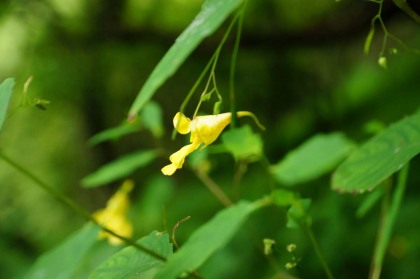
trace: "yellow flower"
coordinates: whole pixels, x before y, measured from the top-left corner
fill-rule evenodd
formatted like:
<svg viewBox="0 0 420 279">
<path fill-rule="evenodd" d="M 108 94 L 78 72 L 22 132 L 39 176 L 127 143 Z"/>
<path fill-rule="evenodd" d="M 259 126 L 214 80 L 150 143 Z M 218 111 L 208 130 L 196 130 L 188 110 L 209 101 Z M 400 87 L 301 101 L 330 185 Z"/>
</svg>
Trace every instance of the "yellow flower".
<svg viewBox="0 0 420 279">
<path fill-rule="evenodd" d="M 133 186 L 133 182 L 130 180 L 126 180 L 120 188 L 108 201 L 105 209 L 99 210 L 93 214 L 93 218 L 100 224 L 112 231 L 122 236 L 127 237 L 131 237 L 133 232 L 132 224 L 127 220 L 126 215 L 129 205 L 128 193 L 132 190 Z M 99 239 L 107 238 L 109 243 L 112 245 L 118 245 L 122 243 L 122 240 L 104 231 L 99 231 Z"/>
<path fill-rule="evenodd" d="M 183 147 L 178 151 L 172 154 L 170 157 L 171 164 L 164 167 L 161 170 L 164 175 L 170 175 L 174 174 L 176 170 L 182 168 L 186 157 L 195 150 L 202 144 L 204 144 L 203 148 L 212 143 L 216 140 L 223 130 L 231 121 L 231 113 L 225 113 L 214 115 L 198 116 L 191 120 L 182 113 L 178 112 L 173 119 L 173 123 L 176 130 L 181 134 L 186 134 L 191 133 L 190 140 L 190 144 Z M 253 113 L 246 111 L 237 111 L 237 117 L 250 116 L 256 120 L 257 125 L 264 130 L 264 128 L 257 120 Z"/>
</svg>

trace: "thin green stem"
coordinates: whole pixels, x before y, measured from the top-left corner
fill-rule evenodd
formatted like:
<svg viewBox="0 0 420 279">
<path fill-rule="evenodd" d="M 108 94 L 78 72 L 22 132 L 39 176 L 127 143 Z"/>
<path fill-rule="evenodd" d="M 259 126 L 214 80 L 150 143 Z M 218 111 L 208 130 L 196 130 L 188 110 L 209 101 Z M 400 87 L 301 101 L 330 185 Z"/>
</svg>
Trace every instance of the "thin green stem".
<svg viewBox="0 0 420 279">
<path fill-rule="evenodd" d="M 391 39 L 401 46 L 406 50 L 410 52 L 412 52 L 416 54 L 420 54 L 420 50 L 419 49 L 415 49 L 410 47 L 404 43 L 401 39 L 394 35 L 390 33 L 388 33 L 389 38 Z"/>
<path fill-rule="evenodd" d="M 196 175 L 203 183 L 214 196 L 226 207 L 232 206 L 234 204 L 219 186 L 204 172 L 198 169 L 194 169 L 194 171 Z"/>
<path fill-rule="evenodd" d="M 327 276 L 327 278 L 332 279 L 334 279 L 334 276 L 333 276 L 328 264 L 324 257 L 322 253 L 319 245 L 314 235 L 310 226 L 306 224 L 303 224 L 304 230 L 308 236 L 310 240 L 313 247 L 314 248 L 318 258 L 322 265 Z"/>
<path fill-rule="evenodd" d="M 261 155 L 260 162 L 264 168 L 267 173 L 268 179 L 269 179 L 268 184 L 270 190 L 273 191 L 275 188 L 275 179 L 273 174 L 271 170 L 271 165 L 266 155 L 264 153 Z"/>
<path fill-rule="evenodd" d="M 191 98 L 200 84 L 202 80 L 208 71 L 213 62 L 216 58 L 216 52 L 215 52 L 210 59 L 206 66 L 201 73 L 197 80 L 194 84 L 185 98 L 183 102 L 180 107 L 180 110 L 178 110 L 182 113 L 184 113 L 186 107 Z M 176 128 L 174 128 L 172 134 L 172 139 L 175 139 L 176 135 Z"/>
<path fill-rule="evenodd" d="M 378 21 L 384 33 L 384 37 L 383 37 L 381 50 L 379 55 L 380 57 L 384 56 L 388 39 L 392 40 L 401 46 L 408 51 L 410 51 L 417 54 L 420 54 L 420 50 L 411 48 L 408 46 L 400 39 L 388 31 L 384 22 L 381 16 L 382 15 L 383 5 L 383 0 L 369 0 L 369 2 L 372 2 L 378 4 L 379 8 L 378 9 L 378 13 L 372 18 L 371 23 L 371 29 L 374 29 L 376 21 Z"/>
<path fill-rule="evenodd" d="M 242 7 L 238 12 L 238 24 L 235 42 L 231 59 L 230 69 L 229 84 L 230 88 L 229 92 L 230 100 L 230 108 L 232 117 L 230 125 L 231 129 L 235 127 L 237 122 L 236 107 L 235 86 L 234 84 L 236 68 L 237 59 L 241 37 L 242 32 L 244 15 L 247 2 L 246 0 Z"/>
<path fill-rule="evenodd" d="M 211 75 L 213 74 L 214 76 L 215 69 L 219 55 L 223 46 L 225 43 L 235 23 L 238 19 L 238 14 L 236 14 L 234 18 L 233 18 L 217 48 L 203 70 L 191 89 L 190 90 L 184 100 L 180 107 L 180 112 L 183 113 L 190 100 L 203 79 L 210 68 L 211 66 Z M 172 139 L 175 139 L 176 135 L 176 129 L 174 129 L 172 133 Z M 201 104 L 201 99 L 200 99 L 198 107 L 197 106 L 196 111 L 198 111 L 198 108 Z M 205 91 L 202 93 L 204 94 L 207 92 Z M 209 82 L 211 78 L 210 76 L 209 80 Z"/>
<path fill-rule="evenodd" d="M 86 220 L 92 222 L 108 233 L 122 240 L 129 245 L 133 246 L 142 251 L 157 259 L 162 261 L 166 261 L 166 258 L 151 250 L 137 243 L 133 240 L 122 236 L 108 229 L 99 223 L 93 218 L 89 212 L 73 201 L 73 200 L 62 194 L 49 185 L 44 182 L 15 161 L 7 156 L 0 150 L 0 156 L 2 159 L 16 170 L 32 181 L 38 186 L 47 192 L 57 200 L 61 203 L 67 206 L 77 214 Z"/>
<path fill-rule="evenodd" d="M 384 56 L 385 51 L 388 39 L 389 32 L 388 32 L 386 27 L 381 17 L 379 17 L 378 20 L 379 21 L 382 28 L 384 32 L 384 35 L 382 43 L 382 47 L 379 55 L 380 57 Z"/>
<path fill-rule="evenodd" d="M 398 181 L 390 202 L 389 209 L 384 212 L 384 218 L 379 228 L 378 239 L 375 247 L 372 266 L 369 278 L 372 279 L 379 279 L 382 270 L 383 262 L 386 252 L 392 233 L 402 201 L 404 196 L 407 180 L 409 169 L 409 163 L 407 163 L 400 171 L 398 175 Z M 384 199 L 387 199 L 386 195 L 384 195 Z"/>
<path fill-rule="evenodd" d="M 212 72 L 214 72 L 220 52 L 228 37 L 231 31 L 234 24 L 238 18 L 237 14 L 232 20 L 230 24 L 216 50 L 210 59 L 205 68 L 201 73 L 199 77 L 187 95 L 187 96 L 184 100 L 180 108 L 180 112 L 183 112 L 189 101 L 199 85 L 207 72 L 210 68 L 211 65 L 212 67 Z"/>
<path fill-rule="evenodd" d="M 214 83 L 215 75 L 214 70 L 217 63 L 218 58 L 218 54 L 217 57 L 213 60 L 213 64 L 212 69 L 210 74 L 203 92 L 200 97 L 198 105 L 197 105 L 193 115 L 193 117 L 194 119 L 197 115 L 200 107 L 203 101 L 206 94 L 212 95 L 211 94 L 216 90 L 213 88 L 210 92 L 208 92 L 208 88 L 209 88 L 211 82 L 213 82 L 213 87 L 214 87 L 215 87 Z"/>
<path fill-rule="evenodd" d="M 383 21 L 381 16 L 382 14 L 383 4 L 383 0 L 378 0 L 380 1 L 371 1 L 378 4 L 379 5 L 378 12 L 372 19 L 371 24 L 371 29 L 374 28 L 375 22 L 378 20 L 384 33 L 381 50 L 379 55 L 381 58 L 384 54 L 387 42 L 388 36 L 388 32 L 386 27 Z"/>
</svg>

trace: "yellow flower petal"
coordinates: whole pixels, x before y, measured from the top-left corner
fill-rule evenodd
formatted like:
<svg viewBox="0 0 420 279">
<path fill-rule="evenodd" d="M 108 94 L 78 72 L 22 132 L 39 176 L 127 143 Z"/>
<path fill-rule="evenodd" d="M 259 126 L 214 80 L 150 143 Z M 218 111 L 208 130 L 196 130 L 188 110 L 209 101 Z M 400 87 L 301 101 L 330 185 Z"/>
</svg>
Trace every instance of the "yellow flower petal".
<svg viewBox="0 0 420 279">
<path fill-rule="evenodd" d="M 195 140 L 200 139 L 206 145 L 210 144 L 216 140 L 223 130 L 231 121 L 231 113 L 224 113 L 216 115 L 199 116 L 193 119 L 191 123 L 191 140 Z"/>
<path fill-rule="evenodd" d="M 129 203 L 128 194 L 130 193 L 134 186 L 133 182 L 130 180 L 126 180 L 121 186 L 117 192 L 109 199 L 105 208 L 109 211 L 125 213 L 128 209 Z"/>
<path fill-rule="evenodd" d="M 177 169 L 177 168 L 174 164 L 170 164 L 166 166 L 161 169 L 161 172 L 165 175 L 170 176 L 174 174 Z"/>
<path fill-rule="evenodd" d="M 126 214 L 128 210 L 129 204 L 128 193 L 132 190 L 133 186 L 133 182 L 129 180 L 126 180 L 117 192 L 109 199 L 105 208 L 97 211 L 93 214 L 93 218 L 97 220 L 97 222 L 105 227 L 110 230 L 122 236 L 131 237 L 133 230 L 131 223 L 126 219 Z M 99 238 L 107 238 L 110 244 L 119 244 L 123 241 L 102 230 L 99 234 Z"/>
<path fill-rule="evenodd" d="M 169 159 L 172 163 L 166 166 L 161 169 L 162 173 L 166 175 L 171 175 L 178 169 L 182 168 L 183 165 L 186 157 L 187 156 L 196 149 L 197 149 L 200 144 L 200 142 L 194 142 L 190 144 L 183 147 L 178 151 L 172 154 Z"/>
<path fill-rule="evenodd" d="M 214 115 L 199 116 L 191 120 L 182 113 L 178 112 L 173 119 L 174 126 L 179 133 L 184 134 L 191 132 L 190 140 L 191 144 L 185 146 L 178 151 L 172 154 L 170 157 L 171 164 L 164 167 L 161 170 L 164 175 L 170 175 L 174 174 L 176 170 L 182 168 L 186 157 L 203 143 L 204 143 L 203 148 L 214 142 L 225 128 L 231 121 L 231 113 L 225 113 Z M 264 130 L 265 128 L 259 122 L 253 113 L 246 111 L 240 111 L 236 113 L 238 117 L 248 116 L 252 117 L 260 128 Z"/>
<path fill-rule="evenodd" d="M 190 131 L 190 126 L 191 120 L 183 114 L 180 112 L 178 112 L 175 116 L 173 120 L 173 123 L 176 130 L 181 134 L 188 134 Z"/>
<path fill-rule="evenodd" d="M 131 224 L 127 219 L 123 218 L 119 218 L 115 216 L 117 218 L 113 218 L 112 220 L 113 221 L 108 223 L 107 228 L 113 231 L 118 233 L 120 235 L 126 237 L 131 237 L 133 233 L 133 228 Z M 99 239 L 102 239 L 107 238 L 108 242 L 112 245 L 118 245 L 124 243 L 121 239 L 114 236 L 104 231 L 100 231 L 99 235 Z"/>
</svg>

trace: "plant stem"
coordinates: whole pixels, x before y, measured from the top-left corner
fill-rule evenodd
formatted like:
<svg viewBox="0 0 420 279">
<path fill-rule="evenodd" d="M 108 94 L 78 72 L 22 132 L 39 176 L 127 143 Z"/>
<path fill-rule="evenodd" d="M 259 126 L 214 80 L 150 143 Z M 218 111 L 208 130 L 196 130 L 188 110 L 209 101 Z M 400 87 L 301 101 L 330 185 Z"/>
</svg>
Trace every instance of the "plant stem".
<svg viewBox="0 0 420 279">
<path fill-rule="evenodd" d="M 204 184 L 213 195 L 226 207 L 232 206 L 234 204 L 233 203 L 229 198 L 217 184 L 204 172 L 200 170 L 196 169 L 194 169 L 194 171 L 197 176 Z"/>
<path fill-rule="evenodd" d="M 226 41 L 235 23 L 238 19 L 238 13 L 232 20 L 228 28 L 223 37 L 216 50 L 213 54 L 209 61 L 192 87 L 185 98 L 180 107 L 179 112 L 183 113 L 186 107 L 196 90 L 200 84 L 204 77 L 211 67 L 211 77 L 214 73 L 218 58 L 222 48 Z M 197 113 L 202 101 L 200 97 L 199 103 L 194 114 L 194 118 Z M 175 140 L 176 134 L 176 128 L 174 128 L 172 134 L 171 138 Z M 206 93 L 205 90 L 202 95 Z"/>
<path fill-rule="evenodd" d="M 161 261 L 166 261 L 166 258 L 153 251 L 148 248 L 137 243 L 133 240 L 122 236 L 108 229 L 99 223 L 93 218 L 89 212 L 76 203 L 71 199 L 59 192 L 54 188 L 44 182 L 32 173 L 0 151 L 0 157 L 11 166 L 19 172 L 28 178 L 52 196 L 61 203 L 67 206 L 77 214 L 86 220 L 92 222 L 108 233 L 122 240 L 129 245 L 133 246 L 138 249 Z"/>
<path fill-rule="evenodd" d="M 229 83 L 230 91 L 229 89 L 230 101 L 231 113 L 232 117 L 230 127 L 233 128 L 236 126 L 237 119 L 236 110 L 236 102 L 235 93 L 234 82 L 236 67 L 237 57 L 239 49 L 240 42 L 243 24 L 243 22 L 244 14 L 247 2 L 245 1 L 242 7 L 238 12 L 238 24 L 235 42 L 233 51 L 231 59 L 230 70 Z"/>
<path fill-rule="evenodd" d="M 375 247 L 371 269 L 369 277 L 371 279 L 379 279 L 382 270 L 383 262 L 390 239 L 395 222 L 403 199 L 406 186 L 407 178 L 409 170 L 409 163 L 408 163 L 399 171 L 397 184 L 391 199 L 391 203 L 389 207 L 385 207 L 383 219 L 380 225 L 378 233 L 378 238 Z M 390 194 L 389 192 L 388 194 L 384 195 L 384 199 L 388 199 Z"/>
<path fill-rule="evenodd" d="M 332 279 L 334 279 L 334 276 L 333 276 L 328 264 L 325 259 L 322 253 L 319 245 L 314 235 L 310 226 L 306 224 L 303 224 L 304 230 L 308 236 L 310 240 L 313 247 L 314 248 L 318 258 L 322 265 L 326 274 L 327 274 L 327 278 Z"/>
<path fill-rule="evenodd" d="M 185 108 L 195 91 L 210 68 L 212 65 L 212 72 L 214 72 L 220 52 L 228 37 L 234 25 L 239 16 L 235 16 L 232 20 L 225 33 L 215 52 L 213 54 L 209 61 L 189 92 L 181 105 L 180 110 L 180 112 L 184 112 Z"/>
</svg>

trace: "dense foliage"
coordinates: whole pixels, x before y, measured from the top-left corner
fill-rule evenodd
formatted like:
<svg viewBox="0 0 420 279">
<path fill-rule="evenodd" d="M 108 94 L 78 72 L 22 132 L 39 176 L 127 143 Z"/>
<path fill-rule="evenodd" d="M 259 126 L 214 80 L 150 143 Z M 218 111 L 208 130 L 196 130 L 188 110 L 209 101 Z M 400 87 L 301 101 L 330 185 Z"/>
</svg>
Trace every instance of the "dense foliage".
<svg viewBox="0 0 420 279">
<path fill-rule="evenodd" d="M 0 278 L 258 278 L 419 278 L 417 264 L 420 259 L 418 184 L 420 180 L 418 154 L 420 150 L 420 81 L 418 77 L 420 45 L 418 8 L 413 1 L 393 0 L 349 1 L 227 0 L 107 1 L 12 0 L 0 2 L 0 175 L 4 184 L 0 189 Z"/>
</svg>

